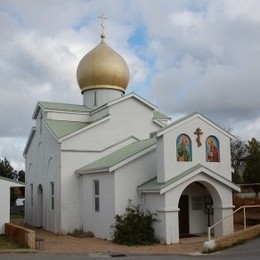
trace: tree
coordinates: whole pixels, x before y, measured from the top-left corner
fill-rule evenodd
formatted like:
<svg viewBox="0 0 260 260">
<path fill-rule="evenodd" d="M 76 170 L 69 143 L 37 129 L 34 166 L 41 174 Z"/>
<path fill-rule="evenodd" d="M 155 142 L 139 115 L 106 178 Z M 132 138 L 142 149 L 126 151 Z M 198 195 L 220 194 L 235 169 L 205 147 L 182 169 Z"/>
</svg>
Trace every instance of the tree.
<svg viewBox="0 0 260 260">
<path fill-rule="evenodd" d="M 25 172 L 22 170 L 18 171 L 13 169 L 13 168 L 10 163 L 5 157 L 4 159 L 0 159 L 0 176 L 4 176 L 3 177 L 12 179 L 17 181 L 24 182 L 25 182 Z"/>
<path fill-rule="evenodd" d="M 18 173 L 18 181 L 23 182 L 25 182 L 25 172 L 22 170 L 21 169 Z"/>
<path fill-rule="evenodd" d="M 0 175 L 7 178 L 13 179 L 13 174 L 14 170 L 9 161 L 5 158 L 4 159 L 0 159 Z"/>
<path fill-rule="evenodd" d="M 247 153 L 247 148 L 245 142 L 238 138 L 232 141 L 231 142 L 231 166 L 233 167 L 234 171 L 233 175 L 232 176 L 232 180 L 233 182 L 238 184 L 242 183 L 241 174 L 242 176 L 242 169 L 244 168 L 245 164 L 244 160 L 242 160 L 246 157 Z"/>
<path fill-rule="evenodd" d="M 248 141 L 247 149 L 248 151 L 248 155 L 246 158 L 246 165 L 245 170 L 243 174 L 243 182 L 246 183 L 260 183 L 260 143 L 254 138 L 252 138 L 251 141 Z M 257 197 L 259 190 L 259 186 L 253 186 Z"/>
</svg>

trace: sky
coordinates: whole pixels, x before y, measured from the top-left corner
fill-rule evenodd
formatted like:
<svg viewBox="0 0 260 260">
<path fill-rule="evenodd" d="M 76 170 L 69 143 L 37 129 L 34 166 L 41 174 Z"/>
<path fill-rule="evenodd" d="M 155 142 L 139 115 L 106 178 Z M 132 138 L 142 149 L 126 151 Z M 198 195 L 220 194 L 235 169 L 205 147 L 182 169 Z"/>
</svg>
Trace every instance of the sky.
<svg viewBox="0 0 260 260">
<path fill-rule="evenodd" d="M 260 0 L 111 0 L 46 0 L 42 1 L 28 0 L 0 0 L 0 140 L 0 158 L 6 157 L 17 171 L 24 169 L 23 151 L 31 128 L 34 124 L 32 114 L 38 101 L 49 101 L 82 104 L 82 96 L 76 80 L 76 70 L 80 59 L 100 42 L 101 29 L 99 16 L 103 14 L 108 18 L 104 20 L 105 42 L 123 56 L 129 66 L 130 74 L 130 82 L 126 93 L 134 92 L 156 105 L 160 111 L 170 116 L 174 120 L 196 111 L 201 113 L 222 127 L 230 130 L 233 135 L 247 141 L 254 137 L 259 140 L 260 134 Z"/>
</svg>

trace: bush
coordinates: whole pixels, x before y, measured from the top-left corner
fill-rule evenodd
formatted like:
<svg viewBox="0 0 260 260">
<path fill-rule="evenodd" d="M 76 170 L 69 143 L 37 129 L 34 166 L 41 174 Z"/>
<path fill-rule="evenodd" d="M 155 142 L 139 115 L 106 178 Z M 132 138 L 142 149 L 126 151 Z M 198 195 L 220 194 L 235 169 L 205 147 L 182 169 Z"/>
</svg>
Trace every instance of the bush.
<svg viewBox="0 0 260 260">
<path fill-rule="evenodd" d="M 116 215 L 115 219 L 116 223 L 112 227 L 114 231 L 114 237 L 113 241 L 120 244 L 129 245 L 144 245 L 156 243 L 158 242 L 155 237 L 153 226 L 152 228 L 153 223 L 158 221 L 155 214 L 149 212 L 149 210 L 146 215 L 140 208 L 140 206 L 127 206 L 125 215 Z"/>
</svg>

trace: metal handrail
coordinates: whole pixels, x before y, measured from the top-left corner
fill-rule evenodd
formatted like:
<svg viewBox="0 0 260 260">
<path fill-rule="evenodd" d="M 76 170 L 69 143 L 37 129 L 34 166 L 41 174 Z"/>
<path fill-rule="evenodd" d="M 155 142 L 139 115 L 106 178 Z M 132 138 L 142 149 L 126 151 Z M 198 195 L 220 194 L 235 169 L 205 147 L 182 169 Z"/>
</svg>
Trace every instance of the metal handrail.
<svg viewBox="0 0 260 260">
<path fill-rule="evenodd" d="M 237 209 L 230 214 L 220 220 L 213 225 L 209 227 L 208 228 L 208 241 L 212 240 L 211 239 L 211 229 L 216 226 L 222 222 L 226 219 L 233 215 L 240 210 L 243 209 L 243 213 L 244 225 L 244 231 L 246 228 L 246 210 L 244 209 L 249 208 L 255 208 L 259 207 L 260 209 L 260 205 L 245 205 L 243 206 L 242 206 Z"/>
</svg>

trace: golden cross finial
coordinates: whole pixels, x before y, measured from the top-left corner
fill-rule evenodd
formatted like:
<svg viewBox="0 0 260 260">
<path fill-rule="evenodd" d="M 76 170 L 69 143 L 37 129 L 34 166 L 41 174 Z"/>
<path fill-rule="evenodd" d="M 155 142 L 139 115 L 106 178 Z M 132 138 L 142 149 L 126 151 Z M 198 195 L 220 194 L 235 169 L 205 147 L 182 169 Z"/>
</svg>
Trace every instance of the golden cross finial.
<svg viewBox="0 0 260 260">
<path fill-rule="evenodd" d="M 197 140 L 198 147 L 200 147 L 202 145 L 200 139 L 200 135 L 204 134 L 203 133 L 199 127 L 198 127 L 194 133 L 196 136 L 197 134 L 196 142 Z"/>
<path fill-rule="evenodd" d="M 105 38 L 104 31 L 105 26 L 104 25 L 104 19 L 108 19 L 107 16 L 106 18 L 104 14 L 102 14 L 97 18 L 101 19 L 101 38 L 102 42 L 104 38 Z"/>
</svg>

